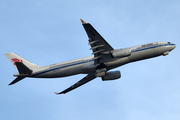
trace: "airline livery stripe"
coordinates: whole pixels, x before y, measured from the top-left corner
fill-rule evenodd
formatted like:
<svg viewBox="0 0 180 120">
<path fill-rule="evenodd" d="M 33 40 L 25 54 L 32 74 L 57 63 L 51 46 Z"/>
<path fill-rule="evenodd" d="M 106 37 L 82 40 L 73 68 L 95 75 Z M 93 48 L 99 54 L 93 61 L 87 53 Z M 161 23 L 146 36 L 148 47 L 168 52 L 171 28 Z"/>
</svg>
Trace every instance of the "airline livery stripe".
<svg viewBox="0 0 180 120">
<path fill-rule="evenodd" d="M 79 60 L 81 61 L 73 62 L 59 66 L 48 70 L 38 72 L 34 73 L 31 75 L 29 76 L 32 77 L 45 73 L 59 69 L 60 69 L 72 66 L 78 65 L 89 62 L 93 62 L 94 60 L 95 59 L 90 59 L 86 61 Z M 133 52 L 137 52 L 145 50 L 154 48 L 158 47 L 172 45 L 176 45 L 174 44 L 163 44 L 159 45 L 155 44 L 156 45 L 145 47 L 144 47 L 132 50 L 132 54 Z"/>
<path fill-rule="evenodd" d="M 72 65 L 72 63 L 64 65 L 50 69 L 45 71 L 41 71 L 36 73 L 34 73 L 31 75 L 30 76 L 32 77 L 45 73 L 59 69 L 60 69 L 72 66 L 79 65 L 85 63 L 87 63 L 87 61 L 85 61 L 82 62 L 82 59 L 80 63 L 79 60 L 77 63 L 73 63 Z M 88 62 L 91 62 L 95 60 L 92 59 L 90 60 L 88 60 Z"/>
<path fill-rule="evenodd" d="M 174 44 L 162 44 L 160 45 L 156 45 L 152 46 L 144 47 L 137 49 L 132 50 L 132 53 L 135 52 L 141 51 L 154 48 L 163 46 L 176 45 Z"/>
</svg>

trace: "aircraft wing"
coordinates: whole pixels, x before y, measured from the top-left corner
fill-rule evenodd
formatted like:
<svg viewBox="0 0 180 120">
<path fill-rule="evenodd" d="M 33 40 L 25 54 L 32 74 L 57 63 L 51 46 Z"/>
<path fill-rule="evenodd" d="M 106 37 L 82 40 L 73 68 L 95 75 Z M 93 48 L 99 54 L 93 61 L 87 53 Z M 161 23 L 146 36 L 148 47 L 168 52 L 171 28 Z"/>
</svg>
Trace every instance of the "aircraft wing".
<svg viewBox="0 0 180 120">
<path fill-rule="evenodd" d="M 81 19 L 82 24 L 89 38 L 89 45 L 92 47 L 89 49 L 93 51 L 92 55 L 93 53 L 94 55 L 94 60 L 95 64 L 99 64 L 103 63 L 112 58 L 110 53 L 113 49 L 114 50 L 106 41 L 93 27 L 92 25 L 88 23 Z"/>
<path fill-rule="evenodd" d="M 82 85 L 83 85 L 88 82 L 94 79 L 95 78 L 97 77 L 93 74 L 88 74 L 88 75 L 76 83 L 70 87 L 59 93 L 53 92 L 56 94 L 64 94 L 72 90 L 76 89 L 76 88 L 81 86 Z"/>
</svg>

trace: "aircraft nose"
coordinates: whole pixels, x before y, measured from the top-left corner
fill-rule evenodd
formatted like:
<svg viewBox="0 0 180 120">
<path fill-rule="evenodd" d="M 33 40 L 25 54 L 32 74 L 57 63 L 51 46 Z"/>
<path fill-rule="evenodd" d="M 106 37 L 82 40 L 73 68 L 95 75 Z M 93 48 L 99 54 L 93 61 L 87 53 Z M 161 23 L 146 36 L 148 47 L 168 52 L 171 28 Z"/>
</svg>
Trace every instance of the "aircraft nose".
<svg viewBox="0 0 180 120">
<path fill-rule="evenodd" d="M 173 50 L 176 46 L 177 45 L 173 44 L 171 46 L 171 50 Z"/>
</svg>

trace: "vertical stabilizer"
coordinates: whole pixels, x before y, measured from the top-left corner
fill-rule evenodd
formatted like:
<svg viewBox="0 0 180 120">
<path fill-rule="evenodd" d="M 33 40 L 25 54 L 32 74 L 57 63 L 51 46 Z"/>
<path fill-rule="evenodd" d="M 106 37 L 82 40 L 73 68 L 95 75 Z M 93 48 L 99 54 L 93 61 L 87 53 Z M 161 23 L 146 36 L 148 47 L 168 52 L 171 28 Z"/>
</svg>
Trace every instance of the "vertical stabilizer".
<svg viewBox="0 0 180 120">
<path fill-rule="evenodd" d="M 10 53 L 6 53 L 5 55 L 13 64 L 14 65 L 17 67 L 15 63 L 16 62 L 20 62 L 27 66 L 28 68 L 32 68 L 39 67 L 41 66 L 36 65 L 33 63 L 32 63 L 21 57 L 12 52 Z"/>
</svg>

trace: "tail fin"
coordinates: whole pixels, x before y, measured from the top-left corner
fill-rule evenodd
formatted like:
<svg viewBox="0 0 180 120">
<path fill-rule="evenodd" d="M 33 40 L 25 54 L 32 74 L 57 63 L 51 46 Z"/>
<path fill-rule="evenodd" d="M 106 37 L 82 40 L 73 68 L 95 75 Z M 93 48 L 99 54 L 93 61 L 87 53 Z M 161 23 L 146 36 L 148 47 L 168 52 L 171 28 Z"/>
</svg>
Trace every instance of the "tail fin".
<svg viewBox="0 0 180 120">
<path fill-rule="evenodd" d="M 19 56 L 12 52 L 10 53 L 6 53 L 5 56 L 17 67 L 15 63 L 16 62 L 21 62 L 22 63 L 29 68 L 41 67 L 39 66 L 34 64 Z"/>
</svg>

